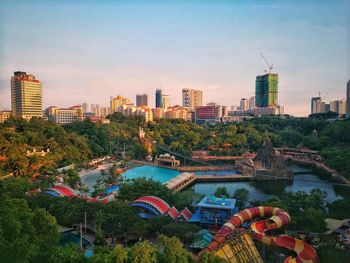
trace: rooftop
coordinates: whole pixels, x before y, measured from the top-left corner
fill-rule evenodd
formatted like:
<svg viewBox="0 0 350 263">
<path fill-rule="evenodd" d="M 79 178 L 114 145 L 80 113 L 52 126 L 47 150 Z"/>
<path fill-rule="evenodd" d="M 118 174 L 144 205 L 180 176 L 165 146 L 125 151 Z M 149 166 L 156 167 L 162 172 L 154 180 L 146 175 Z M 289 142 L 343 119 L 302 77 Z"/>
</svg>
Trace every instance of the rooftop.
<svg viewBox="0 0 350 263">
<path fill-rule="evenodd" d="M 219 198 L 212 196 L 206 196 L 195 206 L 198 207 L 213 208 L 230 209 L 234 209 L 235 207 L 236 199 L 224 198 Z"/>
</svg>

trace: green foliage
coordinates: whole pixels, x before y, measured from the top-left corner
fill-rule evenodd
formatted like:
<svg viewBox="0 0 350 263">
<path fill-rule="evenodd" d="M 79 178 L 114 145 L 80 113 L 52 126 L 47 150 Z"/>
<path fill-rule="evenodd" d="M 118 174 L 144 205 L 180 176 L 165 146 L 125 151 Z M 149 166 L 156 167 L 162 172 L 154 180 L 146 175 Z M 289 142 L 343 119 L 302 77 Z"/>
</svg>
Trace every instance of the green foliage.
<svg viewBox="0 0 350 263">
<path fill-rule="evenodd" d="M 350 218 L 350 197 L 348 197 L 344 199 L 337 200 L 330 204 L 328 204 L 329 213 L 329 217 L 339 219 L 346 219 Z"/>
<path fill-rule="evenodd" d="M 140 243 L 138 243 L 131 248 L 130 255 L 130 261 L 134 263 L 155 263 L 157 258 L 155 257 L 157 256 L 155 247 L 153 247 L 148 241 L 144 241 Z"/>
<path fill-rule="evenodd" d="M 249 199 L 249 191 L 247 189 L 243 188 L 239 188 L 237 189 L 236 189 L 232 197 L 236 199 L 236 205 L 241 209 L 245 207 Z"/>
<path fill-rule="evenodd" d="M 173 222 L 162 226 L 160 232 L 165 235 L 171 237 L 175 236 L 175 237 L 179 238 L 182 242 L 187 243 L 187 244 L 191 242 L 194 236 L 194 234 L 201 230 L 201 228 L 195 225 L 191 224 L 183 223 L 185 224 L 177 223 Z"/>
<path fill-rule="evenodd" d="M 214 196 L 221 198 L 223 197 L 224 198 L 228 198 L 229 196 L 229 194 L 226 188 L 227 187 L 218 187 L 214 193 Z"/>
<path fill-rule="evenodd" d="M 202 255 L 200 259 L 199 263 L 222 263 L 226 262 L 225 260 L 217 256 L 216 256 L 212 253 L 206 253 Z"/>
<path fill-rule="evenodd" d="M 86 263 L 87 261 L 83 253 L 79 250 L 79 246 L 76 244 L 69 244 L 63 247 L 56 247 L 53 251 L 48 261 L 50 263 L 63 263 L 61 262 L 70 263 Z"/>
<path fill-rule="evenodd" d="M 157 181 L 144 179 L 145 178 L 134 179 L 129 181 L 124 184 L 122 184 L 119 190 L 117 198 L 121 200 L 132 201 L 140 197 L 150 195 L 159 197 L 167 202 L 171 205 L 174 203 L 174 196 L 171 190 L 169 189 L 163 184 Z"/>
<path fill-rule="evenodd" d="M 22 199 L 12 198 L 3 195 L 0 199 L 0 262 L 34 262 L 43 261 L 57 244 L 58 240 L 58 227 L 54 218 L 43 210 L 39 209 L 30 209 L 25 200 Z"/>
<path fill-rule="evenodd" d="M 278 199 L 273 199 L 262 204 L 281 208 L 286 210 L 290 214 L 292 219 L 291 223 L 286 228 L 293 230 L 298 230 L 316 232 L 323 233 L 326 229 L 326 224 L 325 222 L 326 216 L 325 199 L 324 201 L 325 194 L 318 189 L 313 189 L 309 195 L 304 192 L 297 192 L 295 193 L 287 192 L 281 195 L 280 195 Z"/>
<path fill-rule="evenodd" d="M 188 263 L 191 256 L 189 252 L 183 248 L 183 244 L 181 242 L 178 238 L 174 237 L 169 238 L 169 237 L 163 235 L 161 235 L 157 238 L 160 242 L 160 247 L 159 251 L 163 251 L 158 255 L 157 262 L 162 263 Z"/>
</svg>

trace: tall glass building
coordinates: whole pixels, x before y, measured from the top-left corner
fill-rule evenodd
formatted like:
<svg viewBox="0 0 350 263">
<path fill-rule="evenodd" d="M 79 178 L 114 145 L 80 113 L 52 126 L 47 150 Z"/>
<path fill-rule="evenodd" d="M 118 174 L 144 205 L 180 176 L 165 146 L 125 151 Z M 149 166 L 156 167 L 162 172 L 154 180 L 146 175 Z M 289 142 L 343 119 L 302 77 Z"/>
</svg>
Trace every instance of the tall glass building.
<svg viewBox="0 0 350 263">
<path fill-rule="evenodd" d="M 161 89 L 157 89 L 156 92 L 156 108 L 163 108 L 163 100 L 162 91 Z"/>
<path fill-rule="evenodd" d="M 255 103 L 256 107 L 264 107 L 277 106 L 278 104 L 278 74 L 268 73 L 269 74 L 261 75 L 256 77 L 256 82 Z"/>
<path fill-rule="evenodd" d="M 25 72 L 18 71 L 14 72 L 14 76 L 11 77 L 11 100 L 12 112 L 13 116 L 17 117 L 21 117 L 28 120 L 34 117 L 43 117 L 42 104 L 42 86 L 41 82 L 32 75 Z"/>
</svg>

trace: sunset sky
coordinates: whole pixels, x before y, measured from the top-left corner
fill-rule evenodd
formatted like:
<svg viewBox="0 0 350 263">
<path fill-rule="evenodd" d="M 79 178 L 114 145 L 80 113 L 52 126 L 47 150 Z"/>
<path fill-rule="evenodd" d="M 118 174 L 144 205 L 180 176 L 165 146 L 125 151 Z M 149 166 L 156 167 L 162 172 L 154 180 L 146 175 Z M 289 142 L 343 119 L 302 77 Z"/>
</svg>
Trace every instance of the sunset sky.
<svg viewBox="0 0 350 263">
<path fill-rule="evenodd" d="M 162 88 L 164 94 L 170 94 L 172 104 L 181 104 L 181 88 L 194 88 L 204 90 L 204 102 L 214 101 L 227 106 L 239 104 L 240 98 L 255 95 L 255 76 L 261 74 L 267 67 L 259 53 L 263 53 L 274 66 L 274 72 L 279 74 L 279 102 L 285 106 L 285 112 L 297 116 L 304 116 L 310 113 L 310 99 L 320 91 L 326 101 L 345 98 L 346 83 L 350 78 L 350 1 L 170 1 L 29 1 L 2 0 L 0 4 L 0 110 L 10 107 L 10 78 L 14 71 L 25 71 L 34 75 L 44 83 L 44 106 L 69 106 L 85 102 L 109 106 L 109 96 L 122 95 L 134 100 L 137 93 L 147 93 L 153 107 L 156 88 Z"/>
</svg>

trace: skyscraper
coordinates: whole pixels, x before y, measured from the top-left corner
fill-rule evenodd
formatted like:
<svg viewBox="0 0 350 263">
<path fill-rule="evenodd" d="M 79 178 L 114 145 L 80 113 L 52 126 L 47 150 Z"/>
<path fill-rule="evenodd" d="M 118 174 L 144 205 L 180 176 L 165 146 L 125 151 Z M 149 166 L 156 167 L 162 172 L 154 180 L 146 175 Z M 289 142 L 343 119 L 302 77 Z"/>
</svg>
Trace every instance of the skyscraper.
<svg viewBox="0 0 350 263">
<path fill-rule="evenodd" d="M 278 74 L 271 73 L 267 73 L 269 74 L 261 75 L 256 77 L 256 82 L 255 103 L 256 107 L 264 107 L 277 106 L 278 104 Z"/>
<path fill-rule="evenodd" d="M 137 107 L 144 106 L 148 106 L 148 98 L 147 94 L 137 94 L 136 97 L 136 105 Z"/>
<path fill-rule="evenodd" d="M 83 112 L 88 112 L 88 104 L 86 103 L 82 103 L 82 106 Z"/>
<path fill-rule="evenodd" d="M 182 89 L 182 103 L 183 107 L 193 108 L 197 107 L 202 106 L 202 91 L 198 90 L 190 89 Z"/>
<path fill-rule="evenodd" d="M 42 104 L 42 85 L 40 81 L 30 74 L 26 74 L 26 72 L 16 71 L 11 78 L 11 98 L 12 114 L 17 117 L 21 117 L 28 120 L 34 117 L 43 117 Z"/>
<path fill-rule="evenodd" d="M 248 100 L 246 98 L 242 98 L 240 101 L 240 110 L 247 110 L 248 108 Z"/>
<path fill-rule="evenodd" d="M 162 95 L 162 108 L 167 109 L 169 106 L 170 108 L 170 96 L 168 95 Z"/>
<path fill-rule="evenodd" d="M 251 96 L 249 99 L 248 104 L 249 109 L 254 109 L 255 107 L 255 96 Z"/>
<path fill-rule="evenodd" d="M 350 79 L 347 83 L 346 104 L 346 117 L 349 118 L 350 118 Z"/>
<path fill-rule="evenodd" d="M 163 107 L 162 103 L 163 105 L 162 91 L 161 89 L 157 89 L 156 92 L 156 104 L 155 102 L 156 108 L 163 108 Z"/>
<path fill-rule="evenodd" d="M 326 112 L 325 111 L 326 105 L 324 101 L 323 102 L 321 97 L 314 97 L 312 98 L 311 99 L 311 114 L 320 113 Z"/>
</svg>

